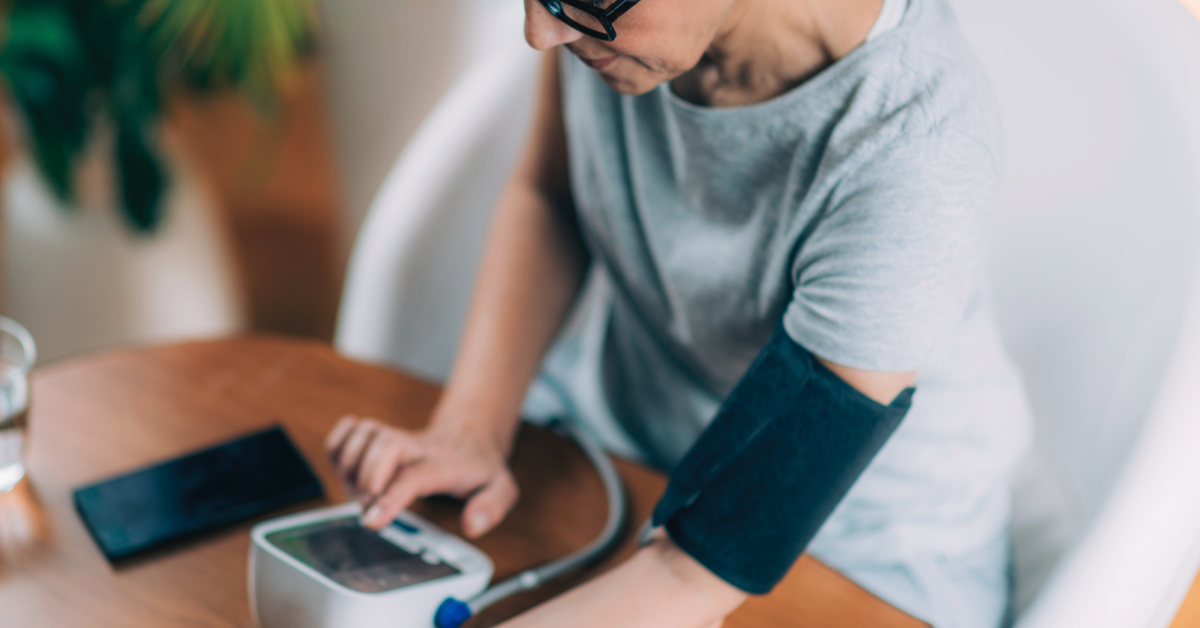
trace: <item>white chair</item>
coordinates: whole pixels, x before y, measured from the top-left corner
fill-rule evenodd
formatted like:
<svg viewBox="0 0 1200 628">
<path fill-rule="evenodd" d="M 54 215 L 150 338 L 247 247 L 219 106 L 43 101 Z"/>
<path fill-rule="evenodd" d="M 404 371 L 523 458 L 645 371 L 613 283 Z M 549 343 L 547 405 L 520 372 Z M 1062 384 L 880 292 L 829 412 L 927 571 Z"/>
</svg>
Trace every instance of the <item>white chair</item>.
<svg viewBox="0 0 1200 628">
<path fill-rule="evenodd" d="M 997 88 L 1006 122 L 1006 187 L 996 221 L 991 268 L 1000 323 L 1011 352 L 1022 367 L 1038 421 L 1037 450 L 1017 485 L 1015 524 L 1020 627 L 1163 627 L 1169 624 L 1200 563 L 1200 288 L 1196 282 L 1200 226 L 1200 26 L 1175 0 L 954 0 L 961 22 Z"/>
<path fill-rule="evenodd" d="M 387 364 L 442 382 L 448 376 L 462 326 L 492 208 L 518 156 L 532 116 L 539 55 L 525 46 L 518 21 L 511 37 L 500 37 L 491 54 L 470 68 L 450 90 L 419 129 L 387 177 L 367 215 L 351 253 L 335 337 L 335 345 L 344 354 L 368 361 Z"/>
<path fill-rule="evenodd" d="M 953 0 L 966 32 L 996 84 L 1006 122 L 1007 179 L 994 230 L 992 273 L 1000 322 L 1011 351 L 1024 370 L 1038 421 L 1037 449 L 1014 487 L 1019 628 L 1167 627 L 1200 564 L 1200 125 L 1200 28 L 1174 0 Z M 528 121 L 536 59 L 515 39 L 466 74 L 437 107 L 388 177 L 366 221 L 351 259 L 336 342 L 345 354 L 444 380 L 454 354 L 492 201 L 509 171 Z"/>
</svg>

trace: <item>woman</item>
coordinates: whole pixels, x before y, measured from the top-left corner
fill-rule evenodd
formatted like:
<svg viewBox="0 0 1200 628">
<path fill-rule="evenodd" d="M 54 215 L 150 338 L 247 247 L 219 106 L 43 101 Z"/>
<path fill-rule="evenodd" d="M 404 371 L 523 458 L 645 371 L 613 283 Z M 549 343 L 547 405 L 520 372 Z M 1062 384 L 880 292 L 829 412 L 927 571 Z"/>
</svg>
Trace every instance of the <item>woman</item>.
<svg viewBox="0 0 1200 628">
<path fill-rule="evenodd" d="M 716 626 L 749 595 L 769 591 L 801 552 L 808 551 L 900 609 L 939 628 L 999 626 L 1008 607 L 1007 476 L 1028 435 L 1028 414 L 1017 375 L 1002 349 L 987 306 L 980 263 L 981 223 L 995 199 L 997 133 L 992 95 L 944 0 L 640 0 L 608 25 L 591 14 L 615 7 L 610 0 L 590 10 L 550 0 L 526 0 L 526 39 L 546 55 L 533 138 L 497 209 L 455 369 L 428 429 L 415 434 L 348 416 L 329 435 L 331 455 L 348 480 L 370 496 L 365 524 L 380 527 L 418 496 L 444 492 L 466 498 L 463 529 L 474 538 L 497 524 L 518 499 L 506 462 L 525 393 L 542 363 L 570 405 L 615 447 L 672 472 L 670 486 L 655 512 L 656 540 L 615 571 L 512 620 L 512 626 Z M 580 338 L 551 344 L 590 264 L 599 271 L 600 293 Z"/>
</svg>

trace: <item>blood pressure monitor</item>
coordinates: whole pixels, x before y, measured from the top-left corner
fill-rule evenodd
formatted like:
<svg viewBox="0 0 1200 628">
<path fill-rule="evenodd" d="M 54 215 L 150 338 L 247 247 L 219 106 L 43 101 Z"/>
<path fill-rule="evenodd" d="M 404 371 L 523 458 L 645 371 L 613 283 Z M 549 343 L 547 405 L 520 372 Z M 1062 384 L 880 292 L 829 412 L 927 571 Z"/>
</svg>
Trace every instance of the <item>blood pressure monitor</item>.
<svg viewBox="0 0 1200 628">
<path fill-rule="evenodd" d="M 524 571 L 488 588 L 494 567 L 489 558 L 473 546 L 407 511 L 377 533 L 359 525 L 361 505 L 354 503 L 300 513 L 261 523 L 252 528 L 248 578 L 252 613 L 260 628 L 457 628 L 474 614 L 502 599 L 533 588 L 596 560 L 612 549 L 619 540 L 626 513 L 623 487 L 614 465 L 597 442 L 571 420 L 562 419 L 550 424 L 572 437 L 593 464 L 602 481 L 609 506 L 603 530 L 592 542 L 568 555 Z"/>
<path fill-rule="evenodd" d="M 470 599 L 486 589 L 494 570 L 491 560 L 478 549 L 406 510 L 392 523 L 376 533 L 360 525 L 361 505 L 353 503 L 291 515 L 261 523 L 253 527 L 249 574 L 251 605 L 256 620 L 262 628 L 431 628 L 437 607 L 447 598 Z"/>
</svg>

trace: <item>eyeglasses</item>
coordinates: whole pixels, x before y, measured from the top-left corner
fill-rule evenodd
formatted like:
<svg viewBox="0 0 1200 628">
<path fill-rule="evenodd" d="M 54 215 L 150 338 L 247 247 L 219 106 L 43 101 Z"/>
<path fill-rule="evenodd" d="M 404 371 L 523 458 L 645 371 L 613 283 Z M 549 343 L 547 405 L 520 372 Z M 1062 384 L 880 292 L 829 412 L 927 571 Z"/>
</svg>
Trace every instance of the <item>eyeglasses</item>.
<svg viewBox="0 0 1200 628">
<path fill-rule="evenodd" d="M 596 0 L 592 1 L 582 0 L 539 0 L 549 13 L 573 28 L 591 37 L 605 41 L 614 41 L 616 33 L 611 24 L 640 0 Z"/>
</svg>

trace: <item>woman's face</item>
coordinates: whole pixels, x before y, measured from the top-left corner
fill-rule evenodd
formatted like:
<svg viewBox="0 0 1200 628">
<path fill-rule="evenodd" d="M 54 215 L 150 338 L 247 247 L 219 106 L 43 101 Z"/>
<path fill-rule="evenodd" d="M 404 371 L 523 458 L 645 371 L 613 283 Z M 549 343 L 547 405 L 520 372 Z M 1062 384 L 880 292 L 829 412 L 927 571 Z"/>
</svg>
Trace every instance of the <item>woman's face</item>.
<svg viewBox="0 0 1200 628">
<path fill-rule="evenodd" d="M 662 83 L 673 79 L 694 67 L 711 43 L 730 12 L 735 0 L 642 0 L 613 23 L 617 35 L 614 41 L 607 42 L 584 35 L 552 16 L 538 0 L 526 0 L 525 37 L 534 49 L 544 51 L 562 44 L 595 70 L 615 92 L 632 95 L 644 93 Z"/>
</svg>

